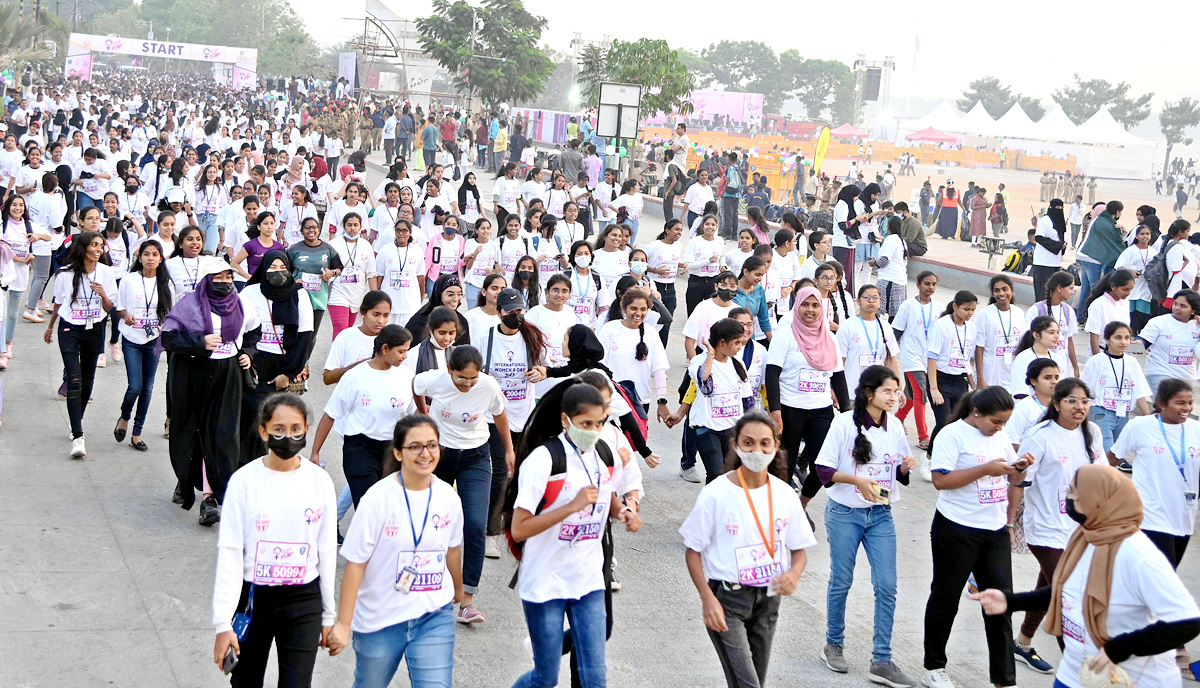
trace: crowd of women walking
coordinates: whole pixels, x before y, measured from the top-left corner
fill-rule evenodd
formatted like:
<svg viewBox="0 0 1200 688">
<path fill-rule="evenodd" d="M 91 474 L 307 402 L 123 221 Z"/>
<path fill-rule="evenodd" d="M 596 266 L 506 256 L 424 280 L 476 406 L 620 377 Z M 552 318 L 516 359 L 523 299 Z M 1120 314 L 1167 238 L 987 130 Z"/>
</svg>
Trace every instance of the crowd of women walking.
<svg viewBox="0 0 1200 688">
<path fill-rule="evenodd" d="M 228 93 L 211 100 L 180 87 L 144 98 L 73 83 L 48 96 L 86 114 L 41 138 L 9 132 L 4 145 L 18 160 L 6 182 L 0 280 L 9 290 L 0 368 L 11 365 L 17 311 L 61 351 L 73 459 L 86 458 L 84 419 L 100 367 L 123 362 L 128 385 L 113 428 L 114 440 L 148 452 L 146 425 L 162 351 L 167 355 L 166 449 L 176 477 L 173 500 L 208 526 L 220 523 L 213 603 L 214 661 L 239 686 L 260 686 L 274 645 L 282 686 L 310 686 L 318 650 L 355 649 L 355 686 L 387 686 L 404 660 L 413 686 L 449 686 L 453 679 L 455 627 L 486 622 L 479 594 L 486 560 L 508 550 L 521 561 L 513 585 L 522 602 L 534 667 L 513 685 L 553 687 L 566 654 L 574 686 L 605 686 L 605 643 L 613 628 L 613 529 L 640 530 L 643 473 L 663 460 L 649 442 L 651 422 L 681 427 L 680 476 L 705 484 L 679 530 L 704 621 L 729 687 L 764 686 L 782 597 L 795 592 L 819 537 L 808 506 L 824 489 L 824 538 L 830 559 L 825 644 L 815 652 L 832 672 L 848 673 L 846 608 L 860 547 L 866 552 L 875 600 L 868 681 L 889 686 L 917 686 L 893 657 L 891 639 L 897 603 L 897 531 L 892 513 L 916 474 L 939 492 L 930 532 L 933 580 L 926 606 L 921 685 L 951 688 L 946 647 L 965 586 L 982 605 L 991 684 L 1016 686 L 1016 662 L 1077 688 L 1091 671 L 1130 676 L 1139 685 L 1177 685 L 1190 660 L 1180 648 L 1200 632 L 1200 611 L 1174 572 L 1192 536 L 1200 477 L 1200 425 L 1190 418 L 1200 331 L 1200 293 L 1175 289 L 1166 312 L 1135 324 L 1139 269 L 1117 268 L 1082 296 L 1066 271 L 1042 273 L 1045 299 L 1022 311 L 1008 276 L 993 277 L 985 306 L 968 290 L 941 304 L 936 273 L 922 272 L 908 296 L 909 209 L 872 185 L 846 187 L 835 206 L 833 232 L 810 231 L 791 215 L 772 233 L 759 223 L 728 245 L 708 209 L 639 243 L 640 184 L 609 171 L 572 180 L 531 165 L 522 183 L 515 163 L 501 164 L 490 199 L 469 169 L 456 189 L 437 163 L 414 181 L 402 156 L 371 189 L 361 154 L 330 170 L 337 132 L 310 126 L 304 105 Z M 675 404 L 668 396 L 670 332 L 679 318 L 686 366 Z M 1039 626 L 1058 637 L 1064 654 L 1056 670 L 1032 646 Z M 1041 572 L 1036 581 L 1013 581 L 1012 554 L 1032 553 Z M 1072 343 L 1083 298 L 1090 353 L 1081 364 Z M 302 396 L 316 384 L 333 387 L 324 409 L 309 409 Z M 338 455 L 346 485 L 339 495 L 325 466 Z M 913 415 L 919 452 L 910 447 L 904 423 Z M 312 356 L 319 340 L 331 342 L 323 363 Z M 1014 636 L 1011 612 L 1027 613 Z M 675 285 L 687 278 L 682 310 Z M 336 557 L 346 561 L 338 590 Z"/>
</svg>

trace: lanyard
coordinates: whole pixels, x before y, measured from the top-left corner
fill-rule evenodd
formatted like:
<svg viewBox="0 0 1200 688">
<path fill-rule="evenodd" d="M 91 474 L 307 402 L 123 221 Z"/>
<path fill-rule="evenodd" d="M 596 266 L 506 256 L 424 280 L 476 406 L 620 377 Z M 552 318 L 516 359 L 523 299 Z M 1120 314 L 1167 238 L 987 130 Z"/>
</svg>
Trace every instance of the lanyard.
<svg viewBox="0 0 1200 688">
<path fill-rule="evenodd" d="M 871 336 L 863 318 L 860 314 L 859 318 L 863 328 L 871 354 L 872 359 L 874 362 L 882 334 L 882 326 L 876 318 L 876 321 L 880 331 L 878 335 L 873 342 Z"/>
<path fill-rule="evenodd" d="M 920 297 L 917 297 L 919 307 L 922 314 L 923 326 L 926 341 L 927 341 L 933 315 L 933 301 L 931 299 L 928 305 L 928 311 L 926 311 L 924 306 L 920 303 Z"/>
<path fill-rule="evenodd" d="M 418 550 L 420 543 L 422 539 L 428 522 L 428 518 L 432 500 L 433 488 L 431 483 L 429 490 L 429 499 L 426 507 L 425 514 L 420 534 L 418 535 L 413 518 L 413 513 L 403 478 L 401 472 L 396 472 L 403 491 L 405 498 L 409 521 L 414 543 L 414 552 Z"/>
<path fill-rule="evenodd" d="M 400 259 L 398 250 L 397 246 L 397 259 L 399 263 L 399 270 L 401 274 L 403 274 L 407 263 L 408 254 L 411 247 L 411 240 L 410 243 L 406 244 L 404 258 Z"/>
<path fill-rule="evenodd" d="M 153 290 L 146 290 L 146 281 L 151 278 L 142 277 L 141 282 L 142 282 L 145 306 L 145 315 L 148 320 L 152 312 L 154 304 L 150 295 L 150 294 L 154 294 L 154 300 L 157 300 L 157 287 Z"/>
<path fill-rule="evenodd" d="M 952 326 L 956 335 L 956 339 L 959 343 L 960 355 L 965 357 L 965 342 L 964 338 L 965 336 L 966 322 L 963 326 L 963 334 L 960 335 L 958 326 L 953 320 L 954 315 L 951 315 L 952 321 Z"/>
<path fill-rule="evenodd" d="M 1007 328 L 1004 324 L 1001 311 L 997 308 L 997 318 L 1001 328 L 1004 339 L 1005 345 L 1009 344 L 1012 322 L 1013 317 L 1012 308 L 1010 305 L 1009 314 L 1009 322 Z"/>
<path fill-rule="evenodd" d="M 355 267 L 355 260 L 357 256 L 356 248 L 358 240 L 357 235 L 353 241 L 342 239 L 347 248 L 348 257 L 347 259 L 348 265 L 351 269 Z"/>
<path fill-rule="evenodd" d="M 1118 382 L 1118 390 L 1123 389 L 1123 385 L 1125 374 L 1126 365 L 1124 357 L 1122 355 L 1122 370 Z M 1115 378 L 1117 375 L 1113 361 L 1113 357 L 1110 353 L 1107 356 Z"/>
<path fill-rule="evenodd" d="M 1186 453 L 1185 446 L 1186 426 L 1180 423 L 1180 432 L 1181 432 L 1179 452 L 1177 454 L 1167 437 L 1161 415 L 1158 415 L 1158 421 L 1164 441 L 1170 451 L 1181 476 L 1185 481 L 1185 486 L 1187 480 L 1185 471 Z"/>
<path fill-rule="evenodd" d="M 98 299 L 98 295 L 91 289 L 91 285 L 95 283 L 95 278 L 89 275 L 82 275 L 81 285 L 84 295 L 82 299 L 85 312 L 89 309 L 94 295 Z M 75 298 L 76 302 L 80 300 L 80 295 L 76 293 Z"/>
<path fill-rule="evenodd" d="M 195 264 L 195 272 L 193 273 L 188 270 L 186 259 L 181 256 L 180 261 L 185 273 L 185 277 L 191 281 L 193 290 L 198 281 L 198 276 L 200 265 L 199 257 L 194 258 Z"/>
<path fill-rule="evenodd" d="M 579 293 L 579 298 L 581 299 L 581 303 L 587 303 L 591 286 L 590 272 L 585 281 L 589 285 L 589 290 L 585 290 L 582 285 L 578 281 L 580 274 L 577 270 L 574 273 L 576 291 Z"/>
<path fill-rule="evenodd" d="M 574 449 L 590 485 L 592 484 L 592 478 L 593 472 L 587 465 L 582 456 L 582 452 L 568 436 L 567 443 Z M 595 460 L 596 467 L 594 472 L 595 478 L 595 485 L 598 491 L 601 489 L 602 478 L 599 459 L 596 455 Z M 592 505 L 592 514 L 595 515 L 601 508 L 601 503 L 599 499 L 596 503 Z"/>
<path fill-rule="evenodd" d="M 753 516 L 764 545 L 773 562 L 775 558 L 775 544 L 773 538 L 769 538 L 761 525 L 760 520 L 751 498 L 748 488 L 744 479 L 742 468 L 739 465 L 738 472 L 739 482 L 743 488 L 748 504 Z M 769 510 L 769 519 L 768 523 L 773 527 L 775 522 L 773 514 L 773 493 L 770 486 L 768 477 L 767 487 Z"/>
</svg>

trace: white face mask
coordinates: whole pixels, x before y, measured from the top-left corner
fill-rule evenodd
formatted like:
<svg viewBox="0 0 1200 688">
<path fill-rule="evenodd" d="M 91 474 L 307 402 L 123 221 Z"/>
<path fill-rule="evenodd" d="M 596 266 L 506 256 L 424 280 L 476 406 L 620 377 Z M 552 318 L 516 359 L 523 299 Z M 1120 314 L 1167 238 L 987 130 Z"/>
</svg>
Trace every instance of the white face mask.
<svg viewBox="0 0 1200 688">
<path fill-rule="evenodd" d="M 749 470 L 756 473 L 761 472 L 769 466 L 775 457 L 775 453 L 755 452 L 749 452 L 744 450 L 739 447 L 735 447 L 736 453 L 744 466 Z"/>
<path fill-rule="evenodd" d="M 580 255 L 575 258 L 575 262 L 578 267 L 583 268 L 587 268 L 590 264 L 591 260 L 591 256 L 584 254 L 585 255 Z"/>
</svg>

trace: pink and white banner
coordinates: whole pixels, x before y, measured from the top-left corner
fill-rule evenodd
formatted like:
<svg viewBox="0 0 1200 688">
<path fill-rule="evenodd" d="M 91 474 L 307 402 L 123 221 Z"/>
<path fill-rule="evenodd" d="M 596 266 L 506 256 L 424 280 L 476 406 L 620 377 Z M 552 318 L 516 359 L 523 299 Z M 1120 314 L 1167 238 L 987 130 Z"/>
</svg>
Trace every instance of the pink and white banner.
<svg viewBox="0 0 1200 688">
<path fill-rule="evenodd" d="M 223 46 L 170 42 L 97 35 L 70 33 L 65 70 L 68 75 L 74 74 L 87 81 L 91 76 L 91 53 L 96 52 L 138 56 L 143 58 L 158 57 L 215 63 L 234 64 L 233 87 L 238 88 L 252 87 L 256 83 L 257 59 L 257 49 Z"/>
<path fill-rule="evenodd" d="M 694 110 L 688 117 L 694 119 L 711 120 L 718 116 L 722 118 L 727 116 L 735 123 L 761 122 L 763 114 L 763 94 L 753 93 L 710 90 L 694 90 L 690 97 Z M 652 125 L 674 124 L 679 117 L 677 111 L 667 115 L 660 115 L 647 119 L 646 123 Z"/>
</svg>

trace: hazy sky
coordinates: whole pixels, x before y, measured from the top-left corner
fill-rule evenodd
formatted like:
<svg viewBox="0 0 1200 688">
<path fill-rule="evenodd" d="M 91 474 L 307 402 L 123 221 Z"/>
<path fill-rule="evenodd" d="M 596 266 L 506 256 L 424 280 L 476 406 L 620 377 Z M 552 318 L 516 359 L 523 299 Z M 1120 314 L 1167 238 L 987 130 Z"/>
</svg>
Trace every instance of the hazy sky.
<svg viewBox="0 0 1200 688">
<path fill-rule="evenodd" d="M 667 39 L 672 46 L 699 50 L 718 40 L 763 40 L 779 51 L 796 47 L 804 56 L 853 62 L 856 53 L 863 52 L 869 60 L 882 60 L 889 55 L 897 62 L 892 84 L 893 99 L 914 96 L 925 98 L 958 97 L 971 79 L 992 75 L 1051 106 L 1050 93 L 1071 81 L 1072 75 L 1128 82 L 1135 93 L 1155 92 L 1154 110 L 1165 100 L 1198 93 L 1192 34 L 1200 23 L 1200 3 L 1186 0 L 1133 5 L 1105 0 L 1088 4 L 1039 0 L 1009 0 L 998 5 L 945 5 L 914 0 L 864 0 L 851 6 L 802 4 L 777 0 L 746 4 L 761 9 L 760 15 L 725 22 L 726 11 L 713 0 L 678 4 L 685 9 L 671 10 L 677 3 L 647 3 L 642 0 L 604 0 L 602 12 L 590 2 L 526 0 L 526 8 L 549 19 L 544 41 L 554 48 L 568 52 L 573 32 L 583 28 L 583 39 L 599 39 L 605 34 L 630 41 L 643 37 Z M 346 40 L 360 24 L 339 19 L 363 15 L 361 0 L 337 5 L 340 10 L 321 0 L 290 0 L 314 37 L 324 45 Z M 384 1 L 400 15 L 416 18 L 430 13 L 430 0 Z"/>
</svg>

